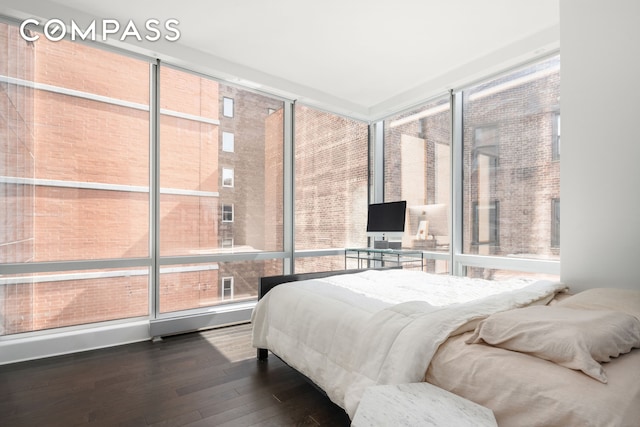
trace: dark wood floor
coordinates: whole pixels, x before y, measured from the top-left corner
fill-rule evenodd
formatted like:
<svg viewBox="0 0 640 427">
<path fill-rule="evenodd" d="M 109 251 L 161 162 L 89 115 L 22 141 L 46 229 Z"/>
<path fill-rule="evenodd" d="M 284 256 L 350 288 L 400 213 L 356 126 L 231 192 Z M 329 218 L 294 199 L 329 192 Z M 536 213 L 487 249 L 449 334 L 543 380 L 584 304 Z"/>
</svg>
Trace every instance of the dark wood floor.
<svg viewBox="0 0 640 427">
<path fill-rule="evenodd" d="M 179 426 L 349 426 L 349 420 L 344 411 L 332 403 L 300 375 L 272 355 L 267 362 L 258 362 L 250 342 L 250 325 L 239 325 L 220 329 L 169 337 L 160 342 L 143 342 L 106 349 L 8 365 L 0 366 L 0 425 L 4 427 L 15 426 Z"/>
</svg>

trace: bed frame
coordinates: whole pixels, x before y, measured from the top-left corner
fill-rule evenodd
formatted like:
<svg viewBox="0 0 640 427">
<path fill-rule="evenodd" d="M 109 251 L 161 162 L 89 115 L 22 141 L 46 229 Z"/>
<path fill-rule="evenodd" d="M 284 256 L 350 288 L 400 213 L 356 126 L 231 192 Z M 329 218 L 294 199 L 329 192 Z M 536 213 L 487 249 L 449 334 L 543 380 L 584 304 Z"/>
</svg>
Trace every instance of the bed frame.
<svg viewBox="0 0 640 427">
<path fill-rule="evenodd" d="M 321 278 L 331 276 L 356 273 L 368 270 L 378 270 L 399 269 L 403 266 L 394 266 L 390 267 L 386 267 L 365 269 L 354 269 L 331 271 L 316 272 L 284 275 L 260 277 L 258 292 L 258 301 L 265 296 L 270 290 L 279 285 L 285 283 L 311 279 Z M 268 349 L 257 348 L 257 359 L 260 361 L 266 361 L 268 358 Z"/>
</svg>

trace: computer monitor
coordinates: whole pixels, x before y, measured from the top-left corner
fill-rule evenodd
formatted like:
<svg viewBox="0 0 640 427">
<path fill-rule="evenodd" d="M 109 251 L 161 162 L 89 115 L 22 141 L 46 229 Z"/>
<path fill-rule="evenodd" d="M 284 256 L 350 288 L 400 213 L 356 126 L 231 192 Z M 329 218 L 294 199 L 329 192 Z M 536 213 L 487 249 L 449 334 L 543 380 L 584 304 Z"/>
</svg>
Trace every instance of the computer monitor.
<svg viewBox="0 0 640 427">
<path fill-rule="evenodd" d="M 406 208 L 407 204 L 405 200 L 393 202 L 370 204 L 368 208 L 367 235 L 371 237 L 382 237 L 387 239 L 391 237 L 402 237 L 405 229 Z"/>
</svg>

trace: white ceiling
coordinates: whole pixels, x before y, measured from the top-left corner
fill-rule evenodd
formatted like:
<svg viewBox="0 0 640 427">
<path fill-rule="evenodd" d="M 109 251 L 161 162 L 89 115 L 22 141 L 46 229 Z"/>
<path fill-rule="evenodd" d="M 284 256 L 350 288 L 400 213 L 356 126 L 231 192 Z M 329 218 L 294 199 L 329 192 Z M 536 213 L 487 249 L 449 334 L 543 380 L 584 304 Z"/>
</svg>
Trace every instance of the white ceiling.
<svg viewBox="0 0 640 427">
<path fill-rule="evenodd" d="M 114 18 L 124 25 L 131 18 L 141 30 L 149 17 L 164 21 L 173 17 L 179 21 L 180 39 L 175 42 L 160 41 L 139 43 L 134 40 L 124 44 L 127 49 L 155 57 L 221 78 L 241 83 L 320 107 L 367 120 L 375 119 L 499 70 L 559 49 L 559 0 L 327 0 L 319 1 L 297 0 L 172 0 L 3 0 L 0 13 L 19 19 L 34 17 L 42 19 L 59 18 L 65 21 L 89 22 L 93 19 Z"/>
</svg>

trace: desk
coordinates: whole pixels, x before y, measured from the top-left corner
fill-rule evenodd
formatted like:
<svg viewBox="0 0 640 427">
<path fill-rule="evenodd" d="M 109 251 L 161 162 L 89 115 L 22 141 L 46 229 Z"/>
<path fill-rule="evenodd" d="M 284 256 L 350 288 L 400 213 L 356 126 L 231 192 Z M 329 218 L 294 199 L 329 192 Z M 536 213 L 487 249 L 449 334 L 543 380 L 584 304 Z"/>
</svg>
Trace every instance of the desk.
<svg viewBox="0 0 640 427">
<path fill-rule="evenodd" d="M 366 268 L 392 266 L 410 267 L 424 269 L 424 256 L 422 250 L 402 249 L 388 249 L 366 248 L 345 248 L 345 269 L 347 269 L 347 263 L 348 259 L 352 259 L 357 260 L 357 269 Z"/>
<path fill-rule="evenodd" d="M 428 426 L 439 427 L 498 427 L 493 412 L 489 409 L 428 383 L 425 382 L 395 385 L 385 385 L 369 387 L 365 390 L 351 425 L 353 427 L 391 426 L 398 427 Z"/>
</svg>

